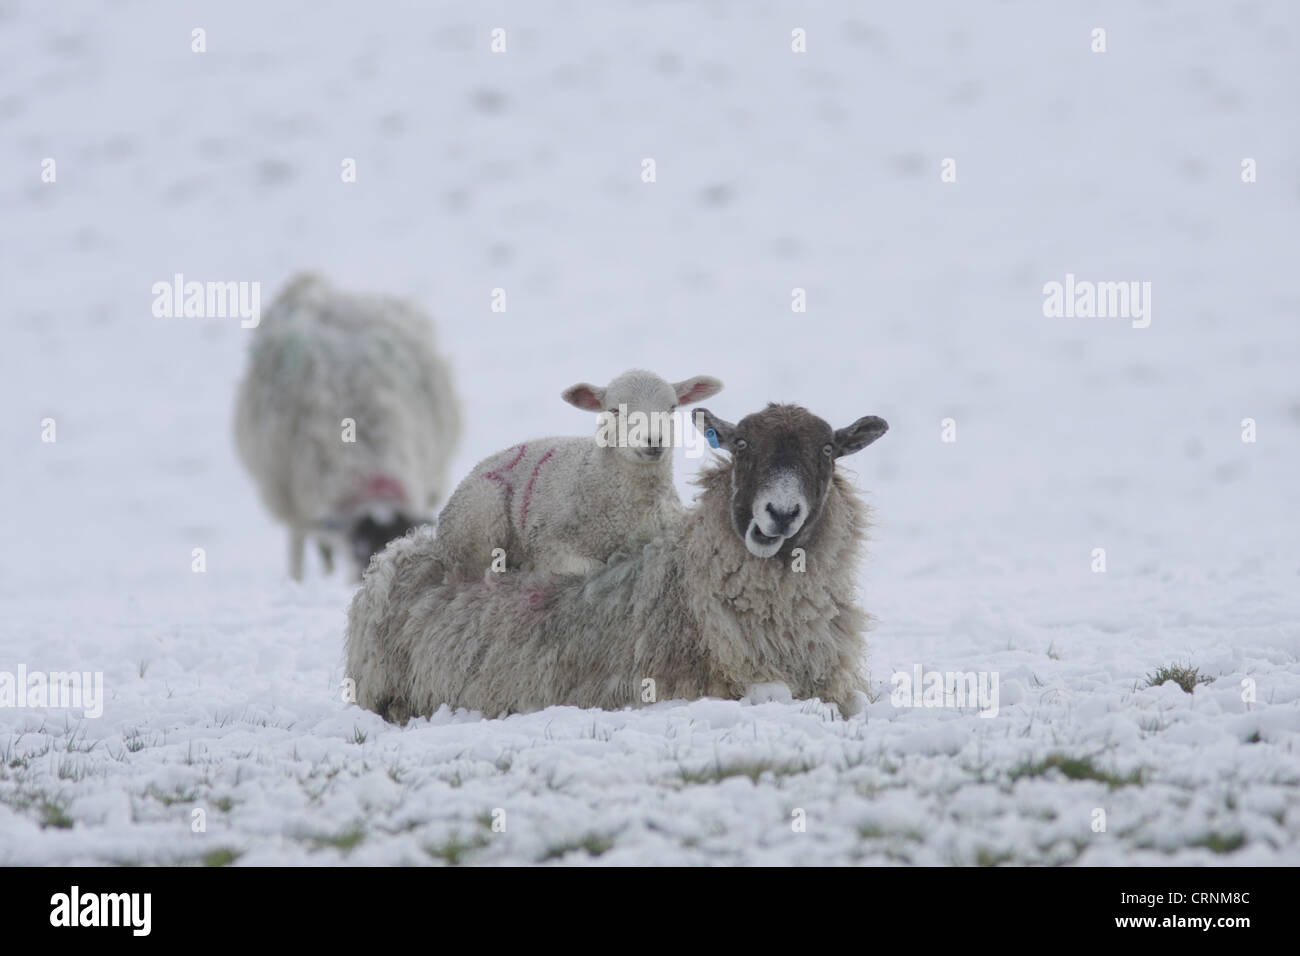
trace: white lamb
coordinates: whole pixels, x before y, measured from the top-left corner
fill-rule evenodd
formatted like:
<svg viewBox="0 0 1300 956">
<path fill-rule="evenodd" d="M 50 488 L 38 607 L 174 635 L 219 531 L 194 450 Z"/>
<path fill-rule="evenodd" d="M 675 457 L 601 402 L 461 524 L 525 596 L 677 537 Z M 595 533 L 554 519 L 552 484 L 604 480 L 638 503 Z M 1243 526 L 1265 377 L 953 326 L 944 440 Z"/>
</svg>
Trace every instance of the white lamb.
<svg viewBox="0 0 1300 956">
<path fill-rule="evenodd" d="M 703 471 L 700 499 L 663 534 L 585 578 L 523 573 L 504 575 L 494 582 L 451 581 L 442 576 L 433 536 L 415 534 L 394 542 L 373 563 L 349 610 L 345 670 L 359 704 L 399 723 L 413 715 L 431 715 L 442 704 L 479 711 L 489 717 L 559 705 L 616 709 L 664 700 L 712 696 L 738 699 L 762 685 L 784 685 L 797 697 L 833 701 L 846 716 L 864 704 L 864 632 L 870 620 L 857 604 L 858 568 L 867 529 L 867 510 L 835 461 L 867 446 L 888 430 L 884 420 L 869 415 L 840 430 L 797 406 L 774 405 L 732 424 L 698 410 L 730 458 Z"/>
<path fill-rule="evenodd" d="M 603 389 L 583 382 L 563 391 L 562 398 L 579 408 L 602 413 L 597 438 L 553 437 L 524 442 L 481 461 L 455 490 L 438 519 L 437 537 L 449 577 L 472 581 L 505 569 L 543 570 L 558 574 L 585 574 L 604 565 L 613 554 L 660 532 L 683 511 L 673 484 L 671 450 L 675 438 L 672 414 L 678 406 L 698 402 L 719 392 L 723 383 L 709 376 L 698 376 L 672 384 L 649 372 L 630 369 Z"/>
<path fill-rule="evenodd" d="M 290 528 L 289 561 L 291 577 L 301 581 L 306 537 L 316 538 L 326 570 L 333 570 L 333 546 L 344 543 L 358 573 L 387 542 L 426 521 L 446 489 L 447 469 L 460 437 L 461 415 L 446 362 L 436 353 L 431 320 L 412 304 L 387 296 L 339 291 L 314 273 L 296 275 L 267 309 L 254 335 L 246 375 L 239 389 L 234 424 L 237 448 L 269 511 Z"/>
</svg>

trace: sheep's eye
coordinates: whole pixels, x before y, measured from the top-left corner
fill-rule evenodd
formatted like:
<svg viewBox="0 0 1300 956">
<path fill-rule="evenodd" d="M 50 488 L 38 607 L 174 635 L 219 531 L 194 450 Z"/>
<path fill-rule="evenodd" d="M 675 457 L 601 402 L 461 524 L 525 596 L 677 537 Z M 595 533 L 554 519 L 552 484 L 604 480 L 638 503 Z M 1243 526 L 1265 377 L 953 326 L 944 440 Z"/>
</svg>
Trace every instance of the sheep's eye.
<svg viewBox="0 0 1300 956">
<path fill-rule="evenodd" d="M 747 441 L 738 437 L 734 442 L 734 446 L 735 450 L 739 451 L 744 450 L 747 446 Z"/>
<path fill-rule="evenodd" d="M 829 444 L 824 445 L 822 450 L 823 454 L 829 457 L 833 456 L 834 449 L 833 445 L 828 443 Z"/>
</svg>

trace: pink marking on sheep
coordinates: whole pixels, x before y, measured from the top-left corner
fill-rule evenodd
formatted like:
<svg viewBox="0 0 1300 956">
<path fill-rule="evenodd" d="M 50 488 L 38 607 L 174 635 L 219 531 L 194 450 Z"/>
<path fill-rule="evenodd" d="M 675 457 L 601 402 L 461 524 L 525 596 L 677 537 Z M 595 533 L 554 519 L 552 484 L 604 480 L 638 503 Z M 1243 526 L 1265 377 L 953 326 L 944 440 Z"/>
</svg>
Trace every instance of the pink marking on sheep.
<svg viewBox="0 0 1300 956">
<path fill-rule="evenodd" d="M 357 490 L 340 502 L 338 508 L 339 512 L 347 512 L 365 502 L 380 500 L 392 501 L 401 504 L 407 503 L 409 499 L 405 488 L 401 481 L 391 475 L 379 473 L 370 476 Z"/>
<path fill-rule="evenodd" d="M 485 473 L 483 477 L 489 480 L 504 483 L 506 479 L 503 473 L 511 471 L 516 466 L 526 453 L 527 445 L 520 445 L 516 456 L 510 463 L 498 469 Z"/>
<path fill-rule="evenodd" d="M 520 525 L 521 530 L 526 527 L 527 516 L 530 505 L 533 488 L 542 467 L 554 454 L 556 448 L 550 448 L 543 456 L 535 466 L 525 489 L 521 512 Z"/>
</svg>

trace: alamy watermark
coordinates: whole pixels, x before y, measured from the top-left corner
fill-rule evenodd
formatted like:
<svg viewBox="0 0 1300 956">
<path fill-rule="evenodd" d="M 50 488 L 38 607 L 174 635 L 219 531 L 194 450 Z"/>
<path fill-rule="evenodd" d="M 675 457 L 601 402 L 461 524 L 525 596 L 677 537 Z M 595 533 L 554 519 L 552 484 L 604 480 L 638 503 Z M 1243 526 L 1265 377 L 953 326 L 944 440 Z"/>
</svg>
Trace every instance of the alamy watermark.
<svg viewBox="0 0 1300 956">
<path fill-rule="evenodd" d="M 72 885 L 68 893 L 57 893 L 50 897 L 51 910 L 49 920 L 52 927 L 129 927 L 135 937 L 150 936 L 152 895 L 148 892 L 114 893 L 81 892 L 79 885 Z"/>
<path fill-rule="evenodd" d="M 1065 282 L 1049 281 L 1041 288 L 1044 296 L 1043 316 L 1055 318 L 1131 318 L 1133 328 L 1146 328 L 1151 324 L 1152 283 L 1148 281 L 1094 282 L 1090 280 L 1076 280 L 1074 273 L 1066 273 Z"/>
<path fill-rule="evenodd" d="M 700 458 L 710 443 L 701 428 L 686 426 L 691 422 L 690 413 L 682 410 L 645 412 L 637 410 L 629 411 L 626 404 L 620 404 L 617 412 L 610 410 L 599 413 L 596 443 L 601 447 L 639 448 L 654 447 L 685 447 L 688 459 Z"/>
<path fill-rule="evenodd" d="M 242 328 L 256 328 L 260 322 L 260 281 L 186 281 L 182 273 L 175 273 L 171 282 L 159 281 L 152 285 L 153 302 L 152 314 L 160 318 L 240 318 Z"/>
<path fill-rule="evenodd" d="M 28 672 L 25 665 L 19 665 L 17 672 L 0 671 L 0 708 L 41 708 L 82 709 L 85 718 L 100 718 L 103 713 L 104 695 L 103 691 L 104 681 L 102 672 L 50 672 L 34 671 Z"/>
<path fill-rule="evenodd" d="M 999 711 L 999 672 L 954 672 L 926 671 L 918 662 L 910 673 L 903 671 L 895 672 L 891 678 L 891 703 L 896 707 L 940 707 L 961 708 L 977 705 L 980 717 L 995 718 Z"/>
</svg>

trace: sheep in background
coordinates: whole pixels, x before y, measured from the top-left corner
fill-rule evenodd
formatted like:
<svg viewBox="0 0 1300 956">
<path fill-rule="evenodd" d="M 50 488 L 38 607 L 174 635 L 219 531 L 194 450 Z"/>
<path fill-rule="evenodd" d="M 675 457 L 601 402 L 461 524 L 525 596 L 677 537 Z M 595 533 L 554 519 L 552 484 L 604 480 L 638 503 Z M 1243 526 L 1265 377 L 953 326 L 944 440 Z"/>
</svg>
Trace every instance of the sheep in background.
<svg viewBox="0 0 1300 956">
<path fill-rule="evenodd" d="M 492 716 L 559 705 L 621 709 L 660 699 L 711 697 L 740 698 L 755 684 L 785 683 L 798 698 L 817 697 L 836 703 L 845 716 L 861 708 L 866 685 L 860 670 L 868 617 L 856 604 L 858 566 L 867 528 L 867 509 L 834 462 L 876 441 L 888 428 L 882 419 L 869 415 L 838 431 L 799 406 L 773 405 L 732 425 L 701 409 L 695 414 L 732 456 L 701 473 L 702 495 L 665 534 L 586 578 L 520 573 L 489 582 L 453 581 L 440 575 L 435 537 L 414 535 L 393 543 L 374 562 L 350 608 L 346 643 L 347 671 L 360 705 L 400 722 L 413 715 L 431 715 L 442 703 Z"/>
<path fill-rule="evenodd" d="M 681 514 L 682 507 L 673 484 L 671 447 L 674 441 L 672 414 L 678 406 L 703 400 L 721 390 L 722 382 L 705 375 L 671 384 L 650 372 L 630 369 L 603 388 L 584 383 L 566 389 L 561 397 L 578 408 L 601 413 L 601 429 L 595 438 L 543 438 L 520 444 L 481 461 L 455 490 L 439 517 L 437 534 L 447 574 L 462 580 L 477 580 L 493 570 L 519 569 L 583 575 L 601 567 L 619 549 L 659 533 Z M 621 428 L 626 444 L 601 442 L 618 436 Z"/>
<path fill-rule="evenodd" d="M 448 466 L 460 438 L 461 416 L 446 363 L 435 350 L 431 320 L 411 304 L 388 296 L 352 293 L 335 289 L 316 274 L 296 275 L 269 307 L 254 335 L 247 372 L 239 388 L 234 424 L 238 452 L 270 512 L 289 527 L 289 572 L 296 581 L 302 578 L 305 539 L 316 538 L 326 570 L 332 570 L 334 545 L 345 545 L 359 573 L 387 542 L 426 521 L 445 491 Z"/>
</svg>

